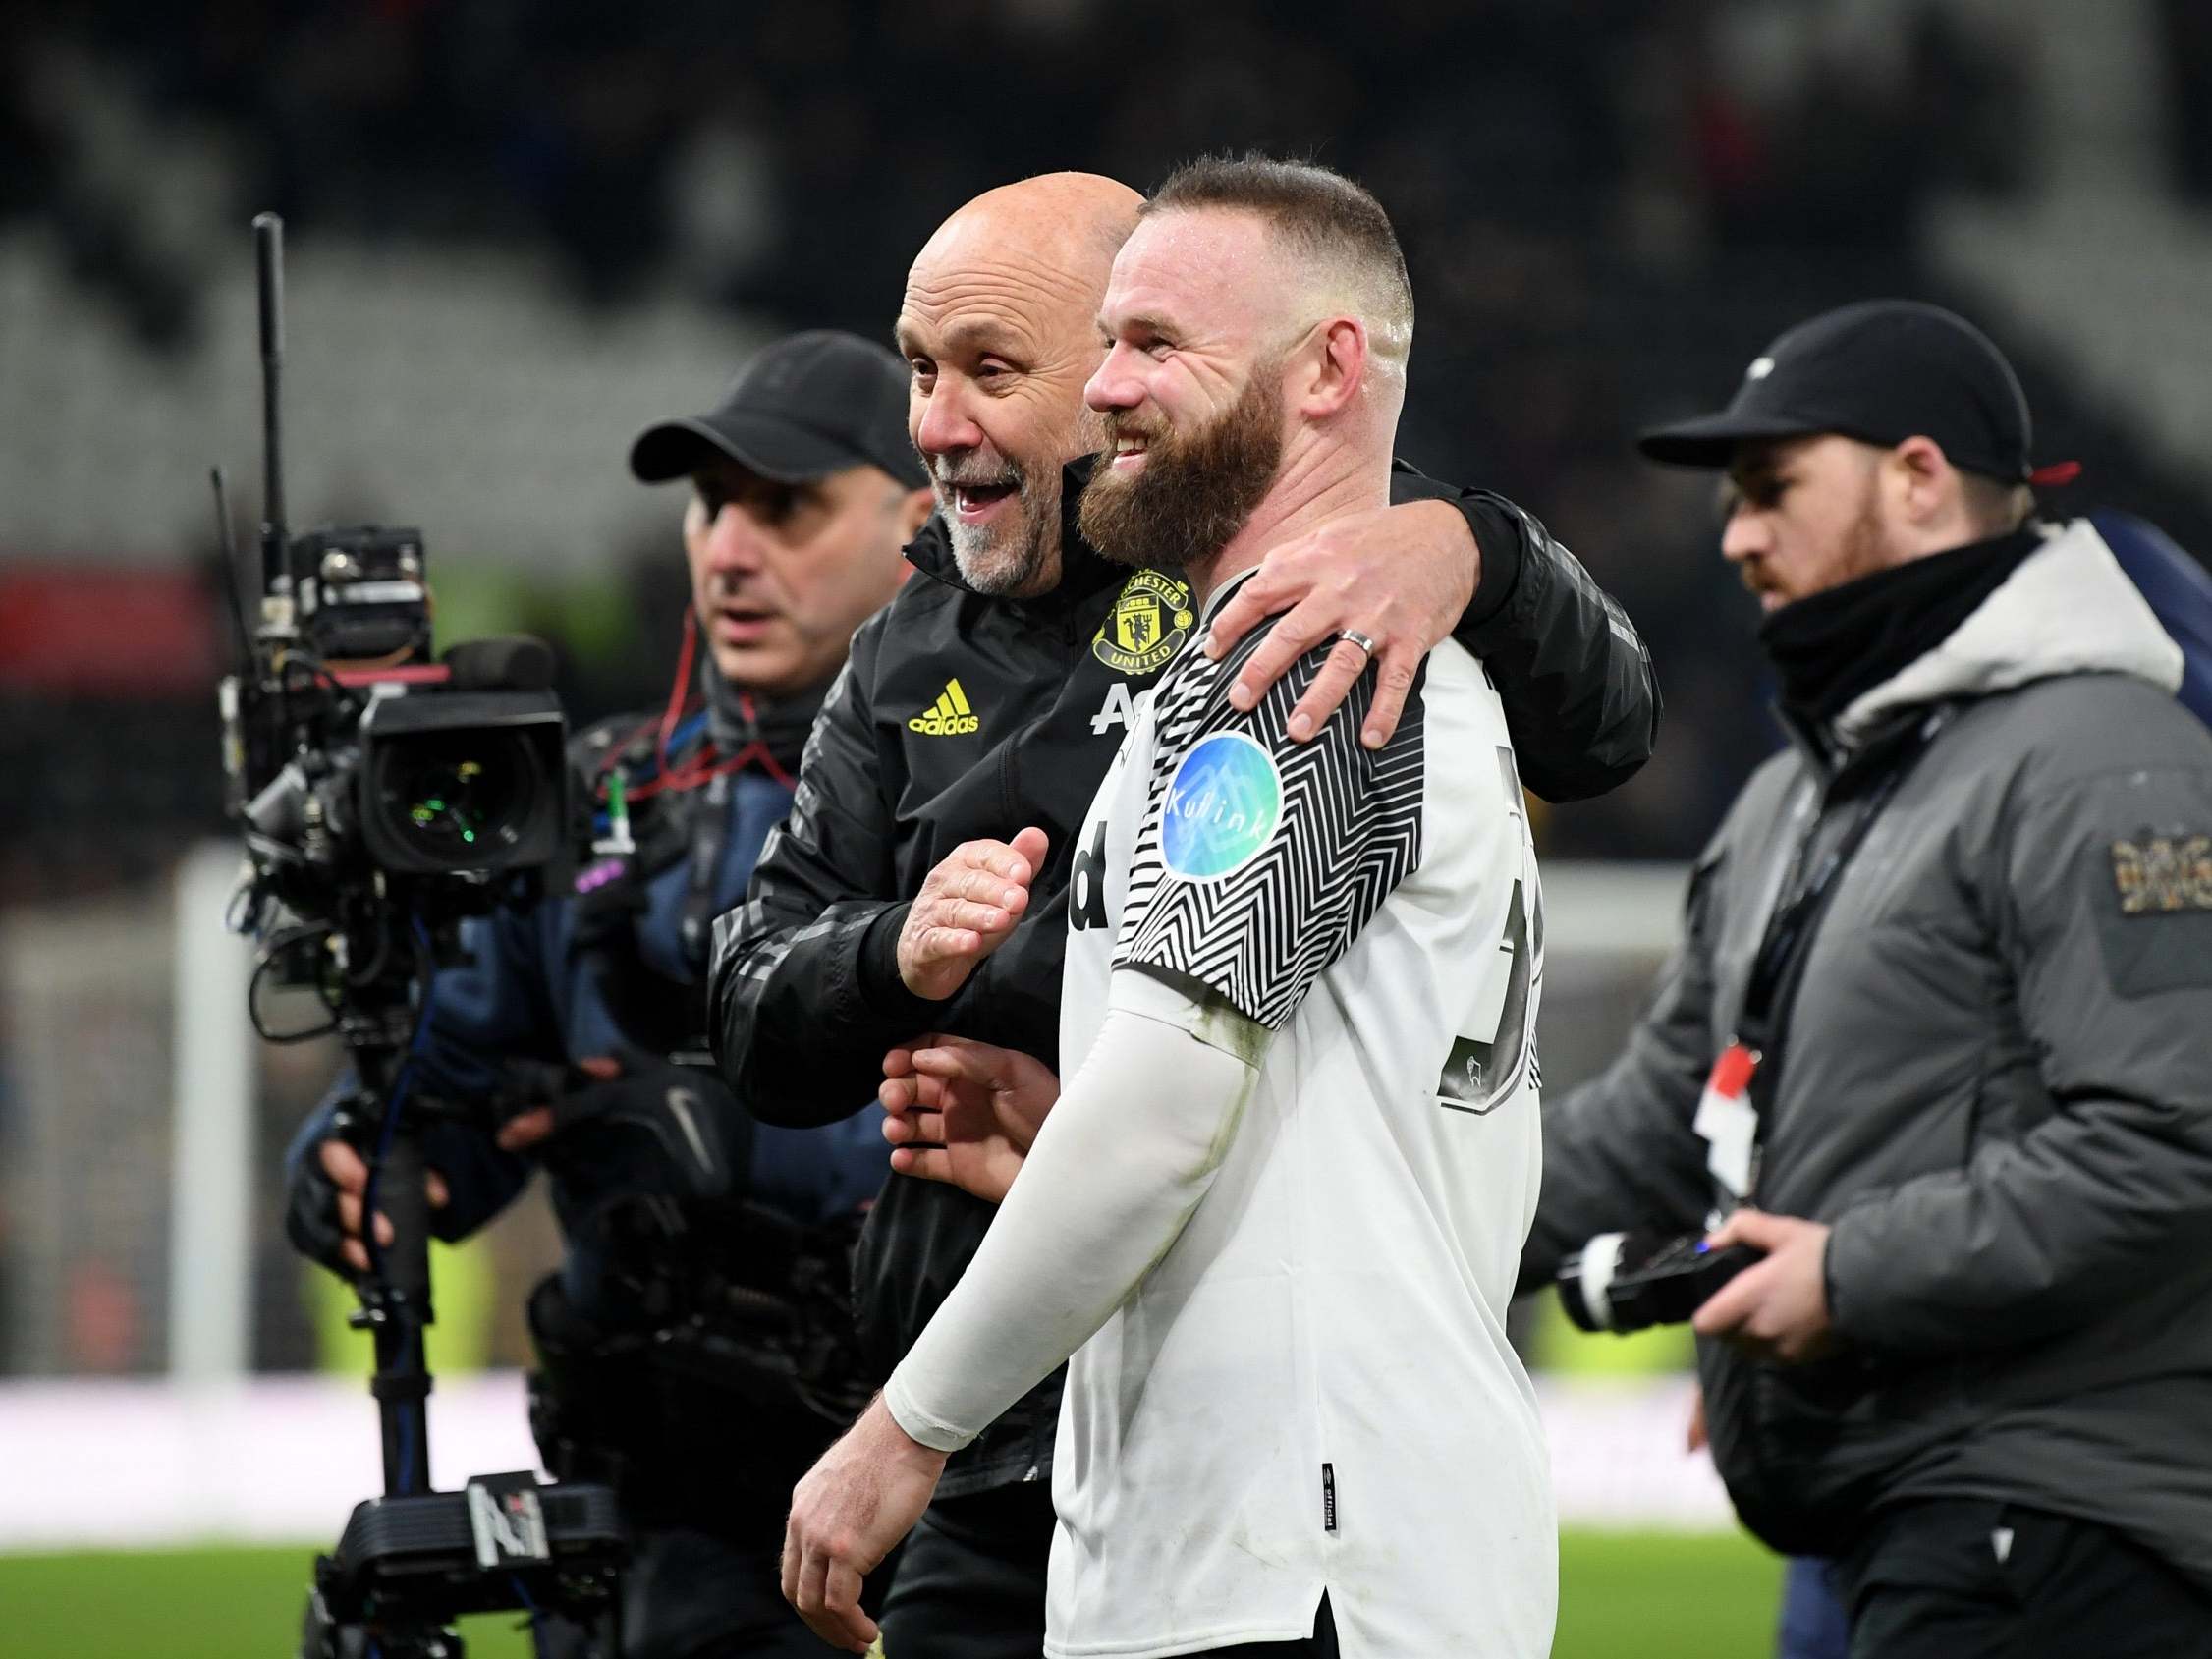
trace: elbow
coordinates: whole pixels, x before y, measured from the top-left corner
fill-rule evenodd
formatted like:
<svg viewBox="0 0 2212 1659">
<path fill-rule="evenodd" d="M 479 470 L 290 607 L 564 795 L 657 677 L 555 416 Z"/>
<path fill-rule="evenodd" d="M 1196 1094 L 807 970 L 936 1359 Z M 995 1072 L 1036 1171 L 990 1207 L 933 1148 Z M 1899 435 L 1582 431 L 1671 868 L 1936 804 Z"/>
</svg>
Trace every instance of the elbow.
<svg viewBox="0 0 2212 1659">
<path fill-rule="evenodd" d="M 750 1038 L 748 1023 L 735 1022 L 736 1028 L 717 1023 L 711 1044 L 718 1074 L 746 1112 L 759 1123 L 779 1128 L 806 1129 L 819 1127 L 847 1114 L 839 1111 L 824 1115 L 818 1110 L 822 1092 L 815 1088 L 783 1085 L 803 1077 L 803 1067 L 773 1065 Z"/>
<path fill-rule="evenodd" d="M 752 1085 L 741 1088 L 734 1081 L 732 1086 L 744 1108 L 761 1124 L 776 1128 L 807 1130 L 822 1128 L 841 1121 L 862 1108 L 866 1102 L 853 1103 L 813 1089 L 803 1093 L 779 1091 Z"/>
<path fill-rule="evenodd" d="M 814 1130 L 845 1120 L 873 1100 L 873 1091 L 865 1078 L 815 1054 L 758 1039 L 735 1044 L 726 1042 L 718 1031 L 714 1049 L 718 1072 L 744 1110 L 760 1124 L 783 1129 Z"/>
<path fill-rule="evenodd" d="M 1609 765 L 1589 764 L 1577 769 L 1563 771 L 1533 764 L 1523 768 L 1522 781 L 1529 792 L 1550 805 L 1564 805 L 1601 797 L 1632 778 L 1642 765 L 1640 760 L 1631 764 Z"/>
</svg>

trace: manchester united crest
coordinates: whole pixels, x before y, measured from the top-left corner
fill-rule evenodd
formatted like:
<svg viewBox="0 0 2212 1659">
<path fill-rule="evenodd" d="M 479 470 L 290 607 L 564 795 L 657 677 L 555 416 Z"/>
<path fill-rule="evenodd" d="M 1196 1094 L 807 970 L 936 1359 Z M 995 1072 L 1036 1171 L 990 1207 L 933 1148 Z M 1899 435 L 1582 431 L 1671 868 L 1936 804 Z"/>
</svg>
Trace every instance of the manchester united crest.
<svg viewBox="0 0 2212 1659">
<path fill-rule="evenodd" d="M 1092 642 L 1093 655 L 1111 668 L 1128 675 L 1149 674 L 1164 665 L 1184 643 L 1194 618 L 1189 584 L 1145 569 L 1134 574 L 1125 585 Z"/>
</svg>

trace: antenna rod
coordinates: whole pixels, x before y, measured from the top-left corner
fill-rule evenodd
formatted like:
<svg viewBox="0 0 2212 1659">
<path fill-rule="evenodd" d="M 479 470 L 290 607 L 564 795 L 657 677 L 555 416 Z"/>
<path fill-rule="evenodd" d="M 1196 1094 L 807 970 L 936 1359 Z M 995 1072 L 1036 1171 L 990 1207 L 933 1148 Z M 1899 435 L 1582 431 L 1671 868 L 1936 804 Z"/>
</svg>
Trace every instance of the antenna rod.
<svg viewBox="0 0 2212 1659">
<path fill-rule="evenodd" d="M 221 578 L 229 612 L 235 625 L 241 655 L 242 672 L 250 672 L 252 660 L 252 641 L 240 601 L 235 536 L 224 469 L 219 464 L 209 470 L 214 494 L 218 541 L 221 551 Z"/>
<path fill-rule="evenodd" d="M 262 587 L 265 597 L 289 600 L 292 591 L 283 484 L 280 416 L 280 386 L 283 356 L 283 221 L 275 212 L 263 212 L 252 221 L 256 239 L 260 350 L 262 369 L 264 459 L 264 512 L 261 529 Z"/>
</svg>

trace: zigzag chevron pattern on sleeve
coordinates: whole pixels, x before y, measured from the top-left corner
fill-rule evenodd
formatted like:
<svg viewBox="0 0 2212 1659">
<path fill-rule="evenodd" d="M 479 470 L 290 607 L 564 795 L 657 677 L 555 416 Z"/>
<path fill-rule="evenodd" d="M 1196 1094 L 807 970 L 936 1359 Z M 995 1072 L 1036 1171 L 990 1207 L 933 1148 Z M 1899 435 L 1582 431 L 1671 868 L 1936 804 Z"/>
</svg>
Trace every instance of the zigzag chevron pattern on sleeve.
<svg viewBox="0 0 2212 1659">
<path fill-rule="evenodd" d="M 1154 967 L 1202 982 L 1270 1030 L 1286 1024 L 1319 975 L 1341 957 L 1392 891 L 1420 862 L 1425 750 L 1421 680 L 1417 680 L 1396 734 L 1380 751 L 1366 750 L 1357 737 L 1373 694 L 1373 675 L 1364 675 L 1319 735 L 1302 744 L 1290 740 L 1286 726 L 1294 707 L 1326 659 L 1327 645 L 1311 650 L 1286 673 L 1248 715 L 1236 712 L 1226 698 L 1237 672 L 1269 630 L 1263 625 L 1218 665 L 1189 649 L 1170 667 L 1157 692 L 1157 736 L 1145 817 L 1136 842 L 1114 967 Z M 1242 866 L 1215 880 L 1192 880 L 1172 871 L 1163 857 L 1163 812 L 1177 768 L 1196 746 L 1216 733 L 1237 733 L 1253 741 L 1272 757 L 1281 787 L 1281 812 L 1270 839 Z"/>
</svg>

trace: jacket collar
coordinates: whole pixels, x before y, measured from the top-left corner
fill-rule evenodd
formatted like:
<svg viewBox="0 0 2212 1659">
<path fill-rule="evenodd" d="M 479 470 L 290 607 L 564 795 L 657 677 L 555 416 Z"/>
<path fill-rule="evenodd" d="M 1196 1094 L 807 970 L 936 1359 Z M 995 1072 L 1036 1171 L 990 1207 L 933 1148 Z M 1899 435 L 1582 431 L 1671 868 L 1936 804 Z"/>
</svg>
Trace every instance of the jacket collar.
<svg viewBox="0 0 2212 1659">
<path fill-rule="evenodd" d="M 1929 704 L 2014 690 L 2040 680 L 2082 673 L 2131 674 L 2171 693 L 2181 685 L 2183 655 L 2087 519 L 2039 527 L 2044 542 L 1941 643 L 1849 704 L 1835 721 L 1835 738 L 1847 749 L 1862 748 L 1873 737 Z"/>
</svg>

